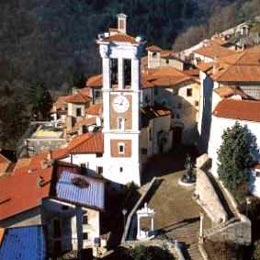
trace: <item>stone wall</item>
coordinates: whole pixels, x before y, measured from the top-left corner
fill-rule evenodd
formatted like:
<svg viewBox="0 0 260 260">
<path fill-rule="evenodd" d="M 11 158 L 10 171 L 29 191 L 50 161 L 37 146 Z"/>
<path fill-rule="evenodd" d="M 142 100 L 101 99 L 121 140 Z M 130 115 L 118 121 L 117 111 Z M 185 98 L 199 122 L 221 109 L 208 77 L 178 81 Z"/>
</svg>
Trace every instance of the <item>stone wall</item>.
<svg viewBox="0 0 260 260">
<path fill-rule="evenodd" d="M 250 245 L 252 240 L 251 239 L 251 222 L 248 218 L 244 217 L 245 218 L 241 218 L 241 220 L 230 224 L 222 229 L 220 229 L 212 235 L 207 237 L 212 241 L 229 242 L 242 245 Z"/>
<path fill-rule="evenodd" d="M 214 188 L 211 183 L 206 173 L 199 169 L 197 169 L 197 178 L 194 195 L 197 200 L 197 201 L 207 214 L 213 222 L 218 223 L 224 222 L 226 221 L 228 217 L 226 212 L 222 205 L 221 201 L 216 193 Z"/>
</svg>

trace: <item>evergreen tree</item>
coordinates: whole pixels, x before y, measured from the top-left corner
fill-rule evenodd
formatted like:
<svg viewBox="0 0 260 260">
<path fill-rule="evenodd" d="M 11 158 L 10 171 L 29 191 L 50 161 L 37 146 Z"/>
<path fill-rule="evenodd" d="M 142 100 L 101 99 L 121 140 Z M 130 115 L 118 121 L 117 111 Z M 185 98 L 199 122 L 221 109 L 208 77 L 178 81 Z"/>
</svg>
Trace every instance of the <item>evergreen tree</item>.
<svg viewBox="0 0 260 260">
<path fill-rule="evenodd" d="M 248 190 L 249 178 L 249 173 L 250 169 L 256 161 L 258 153 L 256 141 L 256 137 L 248 130 L 247 126 L 241 126 L 237 121 L 234 126 L 225 130 L 222 137 L 223 142 L 218 151 L 218 174 L 220 178 L 223 182 L 226 187 L 233 193 L 236 198 L 240 198 L 247 194 Z"/>
<path fill-rule="evenodd" d="M 50 110 L 52 106 L 52 99 L 50 94 L 44 83 L 40 82 L 36 82 L 38 83 L 33 84 L 30 89 L 28 99 L 29 97 L 29 101 L 32 106 L 31 110 L 32 112 L 32 116 L 37 120 L 44 120 L 48 119 L 48 117 Z"/>
</svg>

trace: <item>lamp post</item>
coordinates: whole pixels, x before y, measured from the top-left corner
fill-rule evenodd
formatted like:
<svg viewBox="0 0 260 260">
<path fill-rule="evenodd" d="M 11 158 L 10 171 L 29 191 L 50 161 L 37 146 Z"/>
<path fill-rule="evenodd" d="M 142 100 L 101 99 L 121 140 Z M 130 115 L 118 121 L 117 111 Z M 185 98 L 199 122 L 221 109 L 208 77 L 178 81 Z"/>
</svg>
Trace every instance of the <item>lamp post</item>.
<svg viewBox="0 0 260 260">
<path fill-rule="evenodd" d="M 122 213 L 124 217 L 124 226 L 123 230 L 124 238 L 125 240 L 125 218 L 127 211 L 127 209 L 122 209 Z"/>
</svg>

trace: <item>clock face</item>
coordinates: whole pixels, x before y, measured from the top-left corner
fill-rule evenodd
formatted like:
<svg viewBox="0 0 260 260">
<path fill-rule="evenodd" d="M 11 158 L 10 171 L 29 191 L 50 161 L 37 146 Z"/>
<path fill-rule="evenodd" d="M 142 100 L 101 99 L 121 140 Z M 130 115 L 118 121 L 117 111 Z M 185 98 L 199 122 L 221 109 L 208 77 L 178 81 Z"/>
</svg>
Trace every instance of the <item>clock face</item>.
<svg viewBox="0 0 260 260">
<path fill-rule="evenodd" d="M 129 102 L 127 98 L 121 95 L 116 96 L 113 100 L 113 104 L 112 102 L 113 108 L 114 110 L 119 113 L 123 113 L 127 111 L 129 107 Z"/>
</svg>

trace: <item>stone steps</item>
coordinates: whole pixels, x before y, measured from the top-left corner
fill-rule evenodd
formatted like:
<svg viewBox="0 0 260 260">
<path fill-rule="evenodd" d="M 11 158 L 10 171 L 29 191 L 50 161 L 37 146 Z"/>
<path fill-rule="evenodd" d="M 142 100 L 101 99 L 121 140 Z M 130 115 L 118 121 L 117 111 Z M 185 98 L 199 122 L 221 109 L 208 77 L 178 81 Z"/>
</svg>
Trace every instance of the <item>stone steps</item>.
<svg viewBox="0 0 260 260">
<path fill-rule="evenodd" d="M 199 225 L 199 221 L 197 220 L 196 222 L 190 223 L 179 223 L 174 226 L 172 230 L 166 231 L 167 237 L 172 240 L 176 240 L 181 243 L 183 244 L 183 251 L 185 259 L 198 260 L 203 260 L 198 248 L 198 239 Z"/>
</svg>

